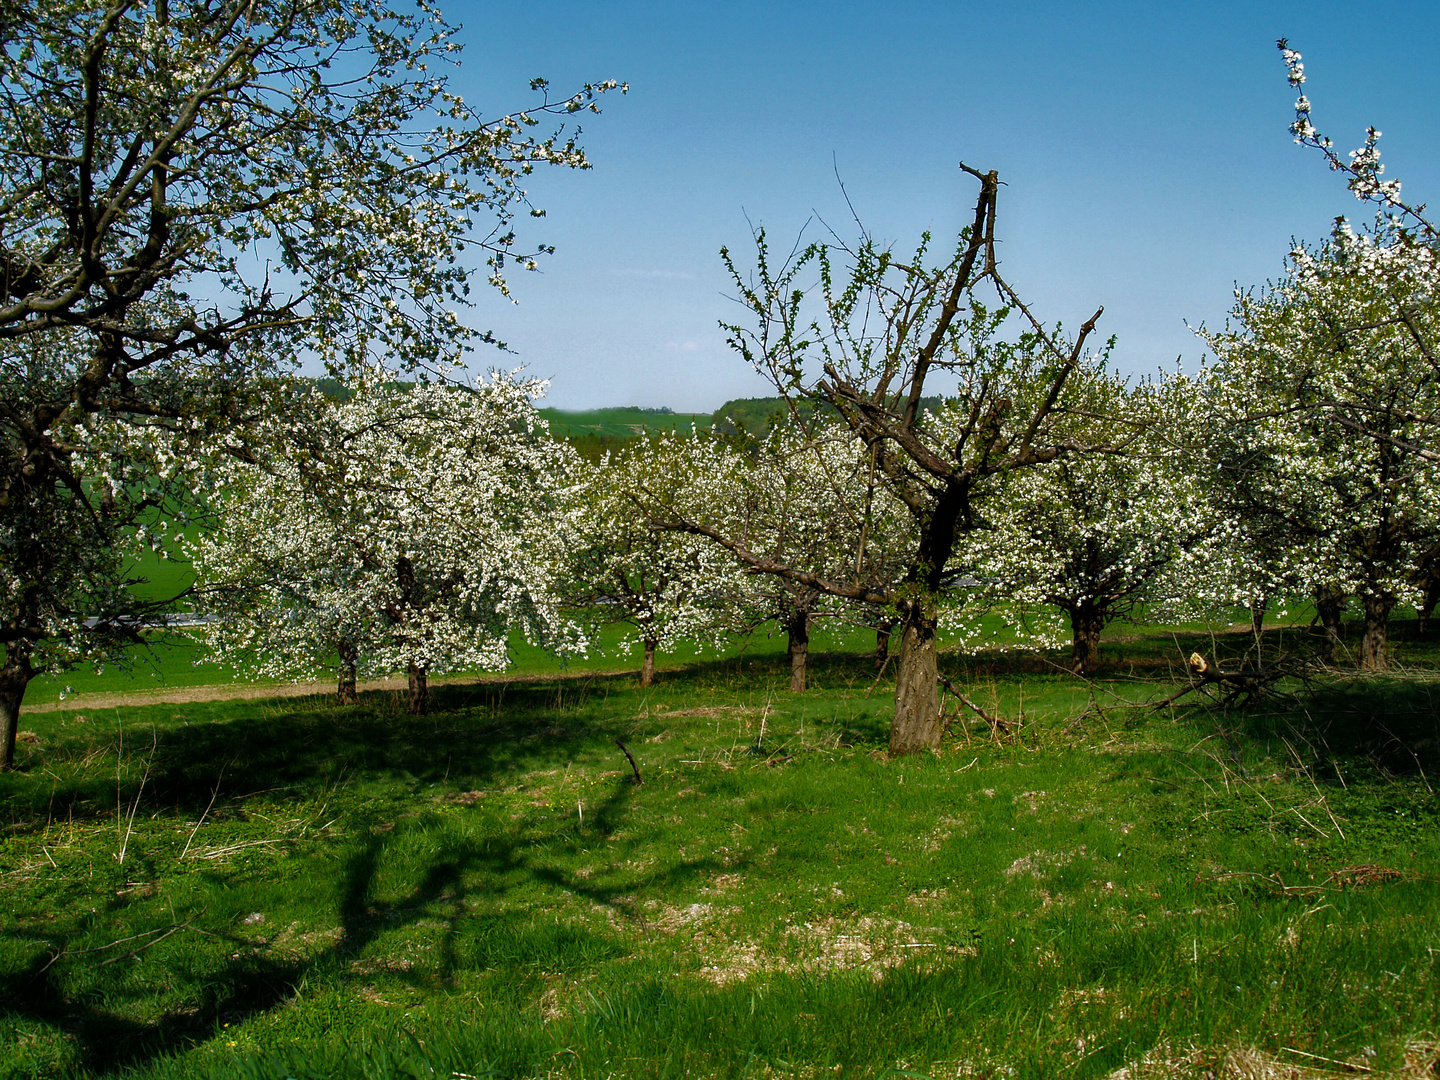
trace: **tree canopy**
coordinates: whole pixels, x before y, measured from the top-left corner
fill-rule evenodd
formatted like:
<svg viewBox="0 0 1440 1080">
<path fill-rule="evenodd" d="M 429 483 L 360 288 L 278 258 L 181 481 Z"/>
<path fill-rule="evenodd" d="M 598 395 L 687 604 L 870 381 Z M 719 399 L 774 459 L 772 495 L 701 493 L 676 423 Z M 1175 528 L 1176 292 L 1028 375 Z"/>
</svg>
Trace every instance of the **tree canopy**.
<svg viewBox="0 0 1440 1080">
<path fill-rule="evenodd" d="M 566 117 L 591 109 L 614 81 L 591 83 L 558 100 L 536 79 L 528 107 L 485 115 L 452 91 L 447 78 L 460 50 L 456 29 L 427 4 L 406 9 L 368 0 L 64 0 L 8 9 L 0 29 L 0 552 L 6 572 L 0 576 L 0 768 L 11 762 L 16 713 L 35 671 L 95 655 L 144 615 L 121 579 L 120 547 L 164 519 L 184 519 L 217 451 L 247 454 L 242 428 L 262 413 L 277 380 L 303 359 L 346 375 L 379 361 L 399 371 L 451 372 L 478 335 L 461 317 L 477 275 L 504 294 L 512 266 L 533 267 L 547 245 L 521 242 L 513 221 L 530 207 L 523 183 L 537 165 L 589 166 Z"/>
</svg>

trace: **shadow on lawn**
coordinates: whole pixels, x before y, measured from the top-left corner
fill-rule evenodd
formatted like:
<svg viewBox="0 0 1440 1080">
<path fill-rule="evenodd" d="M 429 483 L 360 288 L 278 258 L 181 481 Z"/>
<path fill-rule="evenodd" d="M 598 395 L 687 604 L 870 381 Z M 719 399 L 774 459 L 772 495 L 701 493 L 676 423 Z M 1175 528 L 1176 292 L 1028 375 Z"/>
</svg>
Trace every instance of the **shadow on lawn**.
<svg viewBox="0 0 1440 1080">
<path fill-rule="evenodd" d="M 1318 683 L 1297 698 L 1294 707 L 1281 714 L 1257 714 L 1246 724 L 1246 733 L 1257 738 L 1285 738 L 1326 770 L 1332 761 L 1353 766 L 1362 762 L 1386 774 L 1419 775 L 1427 781 L 1440 777 L 1440 684 L 1435 681 L 1372 676 L 1337 682 Z"/>
<path fill-rule="evenodd" d="M 427 717 L 404 716 L 394 691 L 366 692 L 359 706 L 338 709 L 325 697 L 142 707 L 125 710 L 125 757 L 131 762 L 149 762 L 146 804 L 194 817 L 213 804 L 218 809 L 230 800 L 269 791 L 321 789 L 337 774 L 407 775 L 422 783 L 471 774 L 478 785 L 519 755 L 606 742 L 615 737 L 608 729 L 576 714 L 597 680 L 578 675 L 574 680 L 440 687 L 431 691 L 435 707 Z M 81 820 L 113 814 L 116 803 L 115 734 L 98 732 L 83 737 L 70 731 L 62 742 L 28 754 L 19 771 L 0 775 L 0 794 L 20 817 Z M 137 769 L 122 794 L 133 797 L 140 773 Z M 51 766 L 46 783 L 37 783 L 43 766 Z M 108 758 L 109 763 L 87 768 L 88 761 Z"/>
<path fill-rule="evenodd" d="M 487 956 L 570 951 L 591 955 L 620 951 L 619 942 L 570 927 L 536 928 L 518 916 L 493 919 L 478 927 L 467 911 L 481 896 L 533 882 L 614 909 L 623 918 L 640 919 L 628 893 L 712 872 L 721 864 L 709 855 L 610 884 L 582 879 L 559 866 L 554 857 L 613 834 L 625 820 L 636 787 L 618 775 L 605 799 L 588 810 L 583 838 L 558 822 L 534 824 L 522 831 L 430 836 L 432 850 L 407 894 L 390 903 L 371 896 L 387 847 L 401 841 L 408 829 L 425 829 L 424 818 L 382 823 L 357 809 L 346 818 L 358 843 L 336 873 L 339 938 L 316 955 L 301 960 L 275 953 L 243 935 L 175 917 L 177 931 L 223 939 L 232 956 L 204 980 L 200 999 L 145 1023 L 130 1018 L 147 992 L 120 973 L 101 990 L 68 995 L 62 977 L 68 961 L 99 964 L 125 955 L 125 946 L 80 960 L 69 944 L 94 939 L 95 929 L 134 914 L 129 896 L 110 896 L 65 933 L 55 924 L 14 933 L 48 945 L 25 968 L 0 974 L 0 1008 L 7 1013 L 57 1029 L 76 1045 L 85 1069 L 96 1075 L 144 1064 L 216 1034 L 222 1025 L 273 1009 L 295 996 L 307 981 L 364 976 L 353 964 L 379 934 L 423 920 L 443 922 L 438 978 L 488 965 Z M 437 712 L 426 718 L 405 718 L 384 700 L 373 699 L 354 709 L 280 712 L 173 728 L 161 734 L 145 792 L 146 806 L 194 820 L 207 808 L 263 792 L 286 791 L 302 802 L 336 775 L 389 774 L 429 783 L 445 777 L 476 789 L 494 785 L 518 755 L 555 757 L 597 748 L 617 736 L 612 724 L 563 712 L 565 690 L 538 684 L 445 688 L 436 694 Z M 55 792 L 52 802 L 89 803 L 87 779 L 67 792 Z M 433 988 L 436 974 L 388 970 L 386 975 Z M 628 857 L 624 844 L 607 855 L 617 865 Z M 113 775 L 97 813 L 115 796 Z M 38 817 L 54 812 L 42 800 L 34 808 Z"/>
</svg>

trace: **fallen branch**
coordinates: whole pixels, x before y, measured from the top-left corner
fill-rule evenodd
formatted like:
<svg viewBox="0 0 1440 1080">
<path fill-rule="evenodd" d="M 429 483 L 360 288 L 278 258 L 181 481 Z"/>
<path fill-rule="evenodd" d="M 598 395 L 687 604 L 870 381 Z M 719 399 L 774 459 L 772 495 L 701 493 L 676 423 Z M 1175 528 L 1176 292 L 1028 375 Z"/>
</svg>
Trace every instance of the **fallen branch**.
<svg viewBox="0 0 1440 1080">
<path fill-rule="evenodd" d="M 939 676 L 939 683 L 963 705 L 971 710 L 990 726 L 993 736 L 999 733 L 1009 736 L 1012 726 L 1000 716 L 989 713 L 962 693 L 944 676 Z"/>
<path fill-rule="evenodd" d="M 616 738 L 615 743 L 622 751 L 629 762 L 634 772 L 634 780 L 635 784 L 639 785 L 643 783 L 641 776 L 640 770 L 633 755 L 628 747 L 620 740 Z"/>
<path fill-rule="evenodd" d="M 1224 690 L 1227 701 L 1243 696 L 1243 705 L 1262 696 L 1279 677 L 1281 673 L 1271 669 L 1258 668 L 1249 670 L 1228 671 L 1208 662 L 1202 654 L 1194 651 L 1189 658 L 1187 669 L 1191 679 L 1189 685 L 1152 706 L 1157 709 L 1171 705 L 1187 695 L 1211 687 L 1217 687 Z"/>
<path fill-rule="evenodd" d="M 103 961 L 99 966 L 104 966 L 137 955 L 160 941 L 181 930 L 196 929 L 191 925 L 197 916 L 193 916 L 182 923 L 176 923 L 119 939 L 102 946 L 73 950 L 64 949 L 54 953 L 34 977 L 38 979 L 50 967 L 63 958 L 106 951 L 120 945 L 147 938 L 151 939 L 144 944 L 124 954 Z"/>
</svg>

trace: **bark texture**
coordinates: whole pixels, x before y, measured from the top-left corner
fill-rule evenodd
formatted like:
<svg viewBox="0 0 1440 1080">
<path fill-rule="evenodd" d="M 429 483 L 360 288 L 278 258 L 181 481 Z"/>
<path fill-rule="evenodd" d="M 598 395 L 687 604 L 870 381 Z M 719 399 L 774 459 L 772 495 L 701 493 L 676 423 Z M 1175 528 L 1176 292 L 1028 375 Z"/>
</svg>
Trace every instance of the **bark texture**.
<svg viewBox="0 0 1440 1080">
<path fill-rule="evenodd" d="M 643 641 L 644 653 L 640 677 L 640 683 L 643 688 L 653 686 L 655 670 L 655 656 L 658 642 L 648 638 Z"/>
<path fill-rule="evenodd" d="M 1084 675 L 1093 673 L 1099 666 L 1100 636 L 1105 624 L 1104 616 L 1093 603 L 1081 602 L 1068 612 L 1072 628 L 1072 667 L 1076 673 Z"/>
<path fill-rule="evenodd" d="M 1318 619 L 1323 631 L 1321 650 L 1322 658 L 1327 662 L 1333 662 L 1340 647 L 1340 632 L 1341 618 L 1346 598 L 1344 592 L 1337 588 L 1321 586 L 1315 589 L 1315 601 Z"/>
<path fill-rule="evenodd" d="M 408 698 L 406 711 L 408 715 L 417 716 L 425 715 L 428 710 L 428 689 L 427 672 L 425 668 L 411 661 L 408 667 Z"/>
<path fill-rule="evenodd" d="M 1428 634 L 1430 621 L 1437 604 L 1440 603 L 1440 573 L 1433 570 L 1428 570 L 1422 578 L 1424 593 L 1422 603 L 1417 609 L 1418 623 L 1418 631 L 1422 637 Z"/>
<path fill-rule="evenodd" d="M 22 702 L 28 683 L 34 674 L 29 655 L 12 648 L 0 673 L 0 770 L 13 769 L 19 717 Z"/>
<path fill-rule="evenodd" d="M 925 604 L 913 601 L 901 627 L 901 649 L 897 677 L 895 718 L 891 730 L 889 750 L 893 756 L 939 750 L 942 730 L 939 697 L 937 643 L 937 619 Z"/>
<path fill-rule="evenodd" d="M 1391 597 L 1363 597 L 1362 602 L 1365 624 L 1365 632 L 1361 646 L 1360 669 L 1367 672 L 1384 672 L 1387 666 L 1386 650 L 1388 635 L 1388 615 L 1395 602 Z"/>
<path fill-rule="evenodd" d="M 339 658 L 339 667 L 337 679 L 337 704 L 342 706 L 356 704 L 358 700 L 356 667 L 359 652 L 353 642 L 341 641 L 338 648 Z"/>
<path fill-rule="evenodd" d="M 787 621 L 788 650 L 791 669 L 790 691 L 795 692 L 804 692 L 807 687 L 807 666 L 810 614 L 809 610 L 794 610 Z"/>
<path fill-rule="evenodd" d="M 891 632 L 891 628 L 887 626 L 876 630 L 875 667 L 877 671 L 882 671 L 889 659 Z"/>
<path fill-rule="evenodd" d="M 1251 608 L 1252 633 L 1258 641 L 1263 632 L 1264 620 L 1268 609 L 1269 597 L 1262 599 Z"/>
</svg>

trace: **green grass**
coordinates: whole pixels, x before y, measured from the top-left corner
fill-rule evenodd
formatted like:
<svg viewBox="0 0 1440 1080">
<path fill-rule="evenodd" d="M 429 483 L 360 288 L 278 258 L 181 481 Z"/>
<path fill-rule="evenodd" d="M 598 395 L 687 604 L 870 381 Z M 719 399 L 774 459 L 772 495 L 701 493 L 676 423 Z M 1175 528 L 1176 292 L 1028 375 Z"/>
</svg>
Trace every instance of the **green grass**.
<svg viewBox="0 0 1440 1080">
<path fill-rule="evenodd" d="M 1440 802 L 1430 789 L 1440 748 L 1430 677 L 1330 681 L 1282 712 L 1235 714 L 1124 709 L 1118 698 L 1158 694 L 1165 656 L 1203 639 L 1164 637 L 1118 644 L 1108 677 L 1089 685 L 1011 654 L 946 662 L 976 700 L 1023 724 L 1019 738 L 996 743 L 982 725 L 957 724 L 939 758 L 883 759 L 891 691 L 862 654 L 817 655 L 812 692 L 790 695 L 783 654 L 689 659 L 645 691 L 631 678 L 586 674 L 437 689 L 434 716 L 405 718 L 395 695 L 371 694 L 347 710 L 320 698 L 30 714 L 20 772 L 0 776 L 6 830 L 0 872 L 0 1077 L 892 1076 L 1101 1077 L 1150 1055 L 1156 1075 L 1204 1075 L 1250 1047 L 1271 1061 L 1353 1060 L 1383 1074 L 1433 1041 L 1440 924 Z M 633 785 L 617 737 L 635 752 L 645 783 Z M 1424 642 L 1401 640 L 1413 662 L 1432 657 Z"/>
<path fill-rule="evenodd" d="M 149 693 L 174 688 L 229 685 L 241 681 L 260 686 L 279 685 L 277 680 L 254 680 L 244 656 L 231 663 L 218 661 L 204 648 L 203 631 L 153 633 L 147 647 L 131 650 L 123 666 L 109 665 L 100 671 L 84 666 L 34 679 L 26 691 L 25 703 L 30 705 L 56 703 L 81 694 Z M 626 628 L 617 624 L 600 628 L 594 635 L 588 655 L 564 658 L 528 643 L 518 634 L 510 641 L 512 671 L 533 675 L 585 674 L 631 668 L 638 671 L 642 657 L 639 645 L 628 641 Z M 657 661 L 661 670 L 682 668 L 692 663 L 752 658 L 771 658 L 786 651 L 786 637 L 761 630 L 745 638 L 734 638 L 721 647 L 680 644 L 660 654 Z M 818 630 L 815 637 L 820 647 L 873 648 L 874 632 L 839 627 Z M 446 673 L 461 678 L 495 674 L 478 671 Z M 333 677 L 327 671 L 316 670 L 313 677 L 325 682 Z"/>
</svg>

